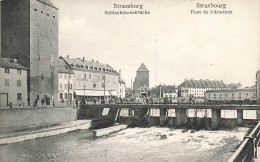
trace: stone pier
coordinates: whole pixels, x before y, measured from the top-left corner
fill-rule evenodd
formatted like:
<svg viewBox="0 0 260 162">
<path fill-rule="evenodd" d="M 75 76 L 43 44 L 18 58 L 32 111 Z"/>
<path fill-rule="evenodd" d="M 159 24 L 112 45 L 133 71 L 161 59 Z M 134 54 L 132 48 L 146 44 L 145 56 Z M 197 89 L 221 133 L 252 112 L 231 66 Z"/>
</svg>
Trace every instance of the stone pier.
<svg viewBox="0 0 260 162">
<path fill-rule="evenodd" d="M 242 124 L 243 122 L 243 110 L 237 110 L 237 124 Z"/>
<path fill-rule="evenodd" d="M 176 117 L 176 126 L 179 127 L 184 125 L 186 120 L 186 109 L 175 109 Z"/>
<path fill-rule="evenodd" d="M 220 126 L 221 118 L 221 110 L 216 109 L 212 109 L 212 129 L 216 129 Z"/>
<path fill-rule="evenodd" d="M 103 108 L 94 108 L 93 112 L 94 118 L 100 119 L 102 116 Z"/>
<path fill-rule="evenodd" d="M 144 116 L 147 114 L 148 108 L 143 108 L 145 109 L 134 109 L 134 116 L 136 116 L 140 118 L 146 117 Z"/>
<path fill-rule="evenodd" d="M 160 125 L 165 125 L 166 123 L 166 115 L 167 109 L 160 109 Z"/>
</svg>

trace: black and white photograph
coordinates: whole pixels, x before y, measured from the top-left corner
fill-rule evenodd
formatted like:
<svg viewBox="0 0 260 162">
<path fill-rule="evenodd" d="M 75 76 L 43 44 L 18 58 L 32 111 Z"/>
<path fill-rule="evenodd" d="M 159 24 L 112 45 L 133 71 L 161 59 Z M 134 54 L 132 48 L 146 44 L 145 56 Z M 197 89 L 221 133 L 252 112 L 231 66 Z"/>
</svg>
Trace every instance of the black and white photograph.
<svg viewBox="0 0 260 162">
<path fill-rule="evenodd" d="M 51 161 L 60 162 L 234 162 L 260 162 L 260 0 L 254 0 L 140 0 L 0 0 L 0 162 L 47 162 Z"/>
</svg>

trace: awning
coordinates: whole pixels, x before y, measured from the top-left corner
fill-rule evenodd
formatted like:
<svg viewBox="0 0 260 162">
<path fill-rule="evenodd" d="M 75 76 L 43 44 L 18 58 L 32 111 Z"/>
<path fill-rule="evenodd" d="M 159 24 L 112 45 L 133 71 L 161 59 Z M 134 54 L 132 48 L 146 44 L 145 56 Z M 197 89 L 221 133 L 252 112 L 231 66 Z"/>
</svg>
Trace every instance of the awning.
<svg viewBox="0 0 260 162">
<path fill-rule="evenodd" d="M 85 96 L 83 95 L 88 96 L 104 96 L 104 91 L 94 90 L 85 90 L 85 92 L 84 94 L 84 90 L 74 90 L 74 93 L 78 96 Z M 105 91 L 105 96 L 111 96 L 109 95 L 115 96 L 119 95 L 117 93 L 117 91 L 107 91 L 109 90 Z"/>
</svg>

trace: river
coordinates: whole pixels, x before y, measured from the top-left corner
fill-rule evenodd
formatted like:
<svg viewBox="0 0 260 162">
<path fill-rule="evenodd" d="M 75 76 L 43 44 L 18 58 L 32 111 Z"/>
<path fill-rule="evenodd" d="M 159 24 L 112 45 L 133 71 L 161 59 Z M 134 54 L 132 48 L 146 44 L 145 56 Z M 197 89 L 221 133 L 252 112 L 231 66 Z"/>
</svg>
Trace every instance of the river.
<svg viewBox="0 0 260 162">
<path fill-rule="evenodd" d="M 43 161 L 58 161 L 62 162 L 69 161 L 84 162 L 82 161 L 93 162 L 115 162 L 119 161 L 128 162 L 140 161 L 145 162 L 169 161 L 173 162 L 192 161 L 214 161 L 212 162 L 227 161 L 241 141 L 242 141 L 247 129 L 242 130 L 218 131 L 204 131 L 204 130 L 195 132 L 166 128 L 153 127 L 149 128 L 129 128 L 107 136 L 93 139 L 91 130 L 81 130 L 64 134 L 42 138 L 11 144 L 0 146 L 0 162 L 11 161 L 26 161 L 30 162 Z"/>
</svg>

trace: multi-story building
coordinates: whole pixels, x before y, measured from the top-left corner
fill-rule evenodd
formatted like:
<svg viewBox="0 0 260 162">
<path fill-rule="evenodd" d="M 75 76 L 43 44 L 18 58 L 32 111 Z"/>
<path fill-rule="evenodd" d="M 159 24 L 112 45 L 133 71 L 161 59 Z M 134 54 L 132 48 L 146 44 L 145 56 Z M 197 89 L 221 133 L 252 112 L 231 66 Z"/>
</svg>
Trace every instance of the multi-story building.
<svg viewBox="0 0 260 162">
<path fill-rule="evenodd" d="M 74 86 L 73 87 L 74 79 L 74 73 L 70 68 L 70 67 L 66 65 L 65 61 L 62 59 L 58 59 L 58 95 L 58 105 L 72 105 L 74 100 L 73 90 Z"/>
<path fill-rule="evenodd" d="M 97 61 L 91 60 L 93 61 L 87 61 L 83 56 L 83 59 L 79 58 L 69 58 L 69 56 L 65 57 L 59 57 L 64 60 L 67 66 L 74 72 L 73 81 L 73 88 L 75 96 L 80 97 L 78 96 L 83 97 L 84 96 L 89 98 L 98 97 L 98 98 L 103 100 L 104 96 L 106 96 L 106 98 L 111 97 L 118 97 L 118 87 L 119 73 L 110 66 L 111 65 L 106 64 L 102 64 Z"/>
<path fill-rule="evenodd" d="M 141 97 L 142 96 L 146 97 L 148 96 L 149 84 L 149 71 L 146 66 L 145 66 L 143 62 L 136 72 L 136 76 L 134 81 L 133 84 L 133 90 L 134 96 L 138 97 L 137 96 Z"/>
<path fill-rule="evenodd" d="M 27 68 L 17 63 L 17 60 L 13 59 L 5 58 L 0 58 L 0 107 L 3 106 L 7 106 L 11 104 L 13 105 L 11 106 L 19 106 L 26 105 L 28 104 L 27 85 Z"/>
<path fill-rule="evenodd" d="M 257 70 L 256 77 L 256 89 L 257 103 L 260 104 L 260 69 L 258 72 Z"/>
<path fill-rule="evenodd" d="M 179 85 L 178 89 L 179 95 L 177 96 L 182 97 L 188 97 L 191 95 L 196 98 L 204 98 L 204 95 L 207 90 L 216 90 L 231 89 L 229 86 L 222 81 L 218 81 L 214 80 L 215 81 L 209 80 L 205 80 L 199 79 L 201 80 L 197 80 L 189 79 L 191 80 L 186 80 L 181 84 Z"/>
<path fill-rule="evenodd" d="M 163 97 L 169 98 L 167 97 L 172 98 L 177 98 L 178 96 L 178 89 L 176 89 L 178 88 L 174 89 L 163 91 Z"/>
<path fill-rule="evenodd" d="M 248 88 L 244 88 L 246 89 L 235 89 L 217 90 L 209 90 L 205 92 L 205 99 L 210 103 L 244 103 L 242 102 L 255 103 L 256 101 L 256 89 Z"/>
<path fill-rule="evenodd" d="M 50 0 L 2 0 L 1 9 L 1 53 L 2 57 L 5 57 L 18 59 L 18 63 L 29 69 L 28 74 L 28 90 L 30 103 L 32 104 L 35 99 L 44 97 L 52 99 L 53 101 L 57 101 L 58 83 L 57 63 L 58 53 L 58 10 Z"/>
<path fill-rule="evenodd" d="M 119 77 L 118 84 L 119 82 L 118 96 L 120 98 L 125 98 L 126 92 L 126 87 L 125 82 L 122 78 L 121 74 L 121 70 L 119 70 Z"/>
</svg>

